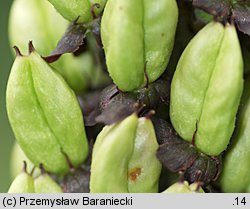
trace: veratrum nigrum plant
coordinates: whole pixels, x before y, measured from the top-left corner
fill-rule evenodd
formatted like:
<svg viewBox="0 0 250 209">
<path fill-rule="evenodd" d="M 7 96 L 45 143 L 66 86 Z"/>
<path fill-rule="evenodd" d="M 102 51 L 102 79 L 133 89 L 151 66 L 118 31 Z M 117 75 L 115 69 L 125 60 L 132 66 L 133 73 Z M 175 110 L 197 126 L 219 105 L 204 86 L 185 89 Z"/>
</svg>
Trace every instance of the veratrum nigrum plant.
<svg viewBox="0 0 250 209">
<path fill-rule="evenodd" d="M 193 193 L 216 192 L 250 192 L 250 183 L 249 94 L 250 82 L 249 78 L 250 36 L 250 5 L 248 1 L 198 0 L 183 1 L 167 0 L 118 0 L 14 0 L 9 17 L 9 39 L 16 55 L 9 77 L 6 93 L 6 105 L 9 121 L 16 139 L 11 156 L 11 173 L 13 181 L 10 185 L 8 193 L 115 193 Z"/>
</svg>

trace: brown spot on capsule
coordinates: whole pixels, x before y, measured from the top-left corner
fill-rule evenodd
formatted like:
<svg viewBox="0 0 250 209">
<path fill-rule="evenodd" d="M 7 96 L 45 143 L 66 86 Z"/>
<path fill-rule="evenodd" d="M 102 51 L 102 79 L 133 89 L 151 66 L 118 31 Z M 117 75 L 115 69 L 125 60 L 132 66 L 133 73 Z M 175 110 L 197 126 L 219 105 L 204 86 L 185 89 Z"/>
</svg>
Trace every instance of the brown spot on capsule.
<svg viewBox="0 0 250 209">
<path fill-rule="evenodd" d="M 141 168 L 134 168 L 130 170 L 128 175 L 129 179 L 129 180 L 134 181 L 136 181 L 138 177 L 139 175 L 140 177 L 141 172 Z"/>
</svg>

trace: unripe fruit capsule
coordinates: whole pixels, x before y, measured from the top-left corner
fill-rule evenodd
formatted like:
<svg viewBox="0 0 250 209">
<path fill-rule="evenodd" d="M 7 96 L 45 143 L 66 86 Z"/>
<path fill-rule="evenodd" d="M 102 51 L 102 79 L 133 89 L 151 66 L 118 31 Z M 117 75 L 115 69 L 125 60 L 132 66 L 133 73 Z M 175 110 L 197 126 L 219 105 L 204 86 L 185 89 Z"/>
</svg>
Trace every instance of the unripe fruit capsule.
<svg viewBox="0 0 250 209">
<path fill-rule="evenodd" d="M 6 95 L 7 111 L 10 123 L 16 138 L 23 151 L 32 162 L 37 166 L 42 163 L 46 170 L 55 173 L 64 173 L 68 171 L 71 166 L 76 167 L 84 161 L 88 153 L 88 147 L 81 110 L 76 97 L 73 91 L 68 86 L 61 76 L 52 70 L 48 64 L 35 52 L 30 42 L 30 54 L 27 56 L 18 55 L 13 65 L 9 78 Z"/>
<path fill-rule="evenodd" d="M 244 92 L 242 97 L 241 104 L 238 116 L 237 123 L 237 127 L 233 136 L 232 140 L 232 144 L 230 144 L 229 148 L 225 154 L 224 163 L 220 180 L 220 184 L 223 192 L 246 192 L 247 188 L 250 184 L 250 124 L 250 78 L 248 77 L 245 81 L 244 88 Z"/>
<path fill-rule="evenodd" d="M 93 19 L 92 14 L 92 8 L 94 11 L 95 16 L 99 16 L 105 6 L 107 0 L 69 0 L 71 1 L 65 0 L 49 0 L 49 1 L 57 10 L 63 17 L 71 22 L 75 21 L 77 19 L 78 24 L 79 23 L 85 23 L 89 22 Z"/>
<path fill-rule="evenodd" d="M 143 0 L 109 0 L 104 10 L 101 25 L 101 36 L 106 56 L 108 70 L 114 82 L 121 91 L 132 91 L 144 87 L 149 82 L 153 82 L 160 77 L 166 68 L 172 51 L 177 23 L 178 15 L 178 8 L 175 0 L 158 0 L 156 4 L 155 1 Z"/>
<path fill-rule="evenodd" d="M 37 177 L 34 181 L 35 191 L 35 193 L 62 193 L 62 189 L 61 188 L 57 183 L 56 181 L 51 178 L 48 174 L 44 172 L 43 168 L 41 168 L 41 175 Z"/>
<path fill-rule="evenodd" d="M 90 192 L 129 192 L 133 193 L 140 192 L 158 192 L 158 182 L 161 169 L 161 165 L 156 156 L 156 151 L 158 146 L 152 123 L 148 118 L 139 118 L 134 114 L 116 124 L 110 126 L 106 126 L 100 133 L 97 138 L 96 144 L 94 146 L 91 168 L 90 185 Z"/>
<path fill-rule="evenodd" d="M 184 51 L 180 59 L 171 84 L 170 113 L 171 120 L 174 127 L 178 134 L 184 139 L 188 141 L 192 141 L 194 135 L 194 142 L 198 149 L 206 154 L 216 156 L 226 149 L 234 129 L 236 116 L 243 88 L 243 63 L 240 45 L 235 27 L 228 24 L 224 26 L 220 23 L 212 22 L 206 26 L 193 38 Z"/>
</svg>

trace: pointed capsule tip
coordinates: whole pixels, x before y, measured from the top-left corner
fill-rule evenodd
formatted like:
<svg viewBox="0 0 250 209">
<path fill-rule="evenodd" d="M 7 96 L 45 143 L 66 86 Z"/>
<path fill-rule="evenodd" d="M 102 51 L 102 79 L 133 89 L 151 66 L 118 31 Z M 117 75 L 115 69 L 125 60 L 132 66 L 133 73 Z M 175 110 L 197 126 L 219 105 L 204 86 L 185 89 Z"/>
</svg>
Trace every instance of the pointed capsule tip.
<svg viewBox="0 0 250 209">
<path fill-rule="evenodd" d="M 41 173 L 41 175 L 44 175 L 46 172 L 44 168 L 42 162 L 39 166 Z"/>
<path fill-rule="evenodd" d="M 17 46 L 13 46 L 14 49 L 17 57 L 19 57 L 23 56 L 21 52 Z"/>
<path fill-rule="evenodd" d="M 35 51 L 35 49 L 33 45 L 32 41 L 29 41 L 28 48 L 29 48 L 29 52 L 30 54 Z"/>
<path fill-rule="evenodd" d="M 23 161 L 23 170 L 22 168 L 23 172 L 27 173 L 27 162 L 25 161 Z"/>
<path fill-rule="evenodd" d="M 147 112 L 144 116 L 146 119 L 150 119 L 156 114 L 155 110 L 151 110 Z"/>
</svg>

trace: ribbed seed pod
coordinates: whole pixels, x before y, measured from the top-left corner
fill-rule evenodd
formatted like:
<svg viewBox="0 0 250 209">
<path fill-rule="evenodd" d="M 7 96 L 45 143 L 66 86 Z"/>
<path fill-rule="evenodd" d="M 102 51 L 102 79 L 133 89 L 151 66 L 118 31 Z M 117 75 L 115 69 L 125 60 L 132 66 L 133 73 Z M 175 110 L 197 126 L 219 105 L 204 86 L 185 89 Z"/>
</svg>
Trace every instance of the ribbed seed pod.
<svg viewBox="0 0 250 209">
<path fill-rule="evenodd" d="M 221 187 L 223 192 L 246 192 L 247 188 L 250 184 L 250 174 L 249 176 L 250 170 L 250 78 L 248 77 L 245 81 L 244 89 L 237 121 L 237 127 L 230 146 L 228 151 L 226 153 L 224 160 L 224 164 L 220 180 Z"/>
<path fill-rule="evenodd" d="M 18 143 L 29 159 L 37 166 L 42 163 L 46 171 L 57 173 L 64 173 L 68 171 L 70 166 L 76 167 L 84 161 L 88 153 L 88 143 L 86 137 L 82 115 L 77 99 L 74 93 L 68 86 L 61 76 L 52 70 L 48 64 L 35 52 L 30 42 L 30 54 L 27 56 L 21 56 L 20 51 L 15 61 L 11 70 L 7 86 L 6 99 L 8 117 Z"/>
<path fill-rule="evenodd" d="M 186 181 L 182 182 L 179 182 L 175 183 L 169 187 L 164 191 L 162 192 L 165 193 L 195 193 L 193 192 L 200 193 L 204 193 L 203 189 L 196 183 L 194 183 L 190 185 L 188 185 L 190 184 Z"/>
<path fill-rule="evenodd" d="M 147 81 L 146 76 L 149 82 L 154 82 L 165 70 L 169 60 L 172 51 L 174 40 L 178 16 L 178 10 L 175 0 L 158 0 L 156 5 L 155 1 L 145 0 L 127 0 L 125 1 L 109 0 L 105 8 L 101 24 L 101 35 L 106 57 L 108 70 L 115 84 L 123 91 L 130 91 L 138 89 L 146 85 Z M 146 70 L 147 77 L 145 74 Z"/>
<path fill-rule="evenodd" d="M 99 16 L 102 12 L 105 6 L 107 0 L 70 0 L 72 1 L 64 0 L 49 0 L 49 1 L 57 10 L 63 17 L 71 22 L 75 21 L 78 17 L 79 18 L 77 22 L 80 23 L 85 23 L 89 22 L 93 19 L 91 11 L 92 11 L 92 7 L 94 6 L 94 12 L 96 16 Z M 93 5 L 98 4 L 98 7 Z"/>
<path fill-rule="evenodd" d="M 235 27 L 228 24 L 224 26 L 220 23 L 212 22 L 206 26 L 193 38 L 184 51 L 180 59 L 171 84 L 170 115 L 172 123 L 175 129 L 181 137 L 188 141 L 192 141 L 195 132 L 195 144 L 199 150 L 209 155 L 218 155 L 226 149 L 233 132 L 235 125 L 235 120 L 243 88 L 243 64 L 241 50 Z"/>
<path fill-rule="evenodd" d="M 48 55 L 53 51 L 57 43 L 65 32 L 67 28 L 68 24 L 56 11 L 50 3 L 45 0 L 14 0 L 10 10 L 9 21 L 8 30 L 9 28 L 9 35 L 10 43 L 11 47 L 17 45 L 24 54 L 28 53 L 27 46 L 28 41 L 32 40 L 35 46 L 37 51 L 43 56 Z"/>
<path fill-rule="evenodd" d="M 155 133 L 154 128 L 150 119 L 144 117 L 138 119 L 138 123 L 137 127 L 133 153 L 130 159 L 128 167 L 128 190 L 130 193 L 151 192 L 158 192 L 158 188 L 159 178 L 161 170 L 161 165 L 160 161 L 156 157 L 156 150 L 158 149 L 159 145 L 158 145 Z"/>
<path fill-rule="evenodd" d="M 9 38 L 11 47 L 16 44 L 21 51 L 26 53 L 28 41 L 32 41 L 36 47 L 36 49 L 42 56 L 48 56 L 56 47 L 58 42 L 66 31 L 69 24 L 64 18 L 60 16 L 50 3 L 46 0 L 14 0 L 11 9 L 9 19 Z M 53 68 L 62 75 L 71 88 L 77 92 L 83 91 L 92 86 L 92 82 L 97 75 L 98 70 L 94 69 L 96 66 L 94 62 L 94 58 L 90 52 L 85 52 L 76 57 L 72 54 L 65 54 L 57 61 L 51 64 Z M 89 36 L 88 41 L 94 38 Z M 103 77 L 105 76 L 99 73 L 99 76 Z"/>
<path fill-rule="evenodd" d="M 61 188 L 48 174 L 44 173 L 41 174 L 41 175 L 37 177 L 34 181 L 35 193 L 62 193 L 62 189 Z"/>
<path fill-rule="evenodd" d="M 90 185 L 90 192 L 129 192 L 133 193 L 138 192 L 158 192 L 158 182 L 161 169 L 161 165 L 156 156 L 156 151 L 158 146 L 152 123 L 148 118 L 139 118 L 134 114 L 116 124 L 110 126 L 106 126 L 100 133 L 97 138 L 96 143 L 94 146 L 91 168 Z"/>
</svg>

